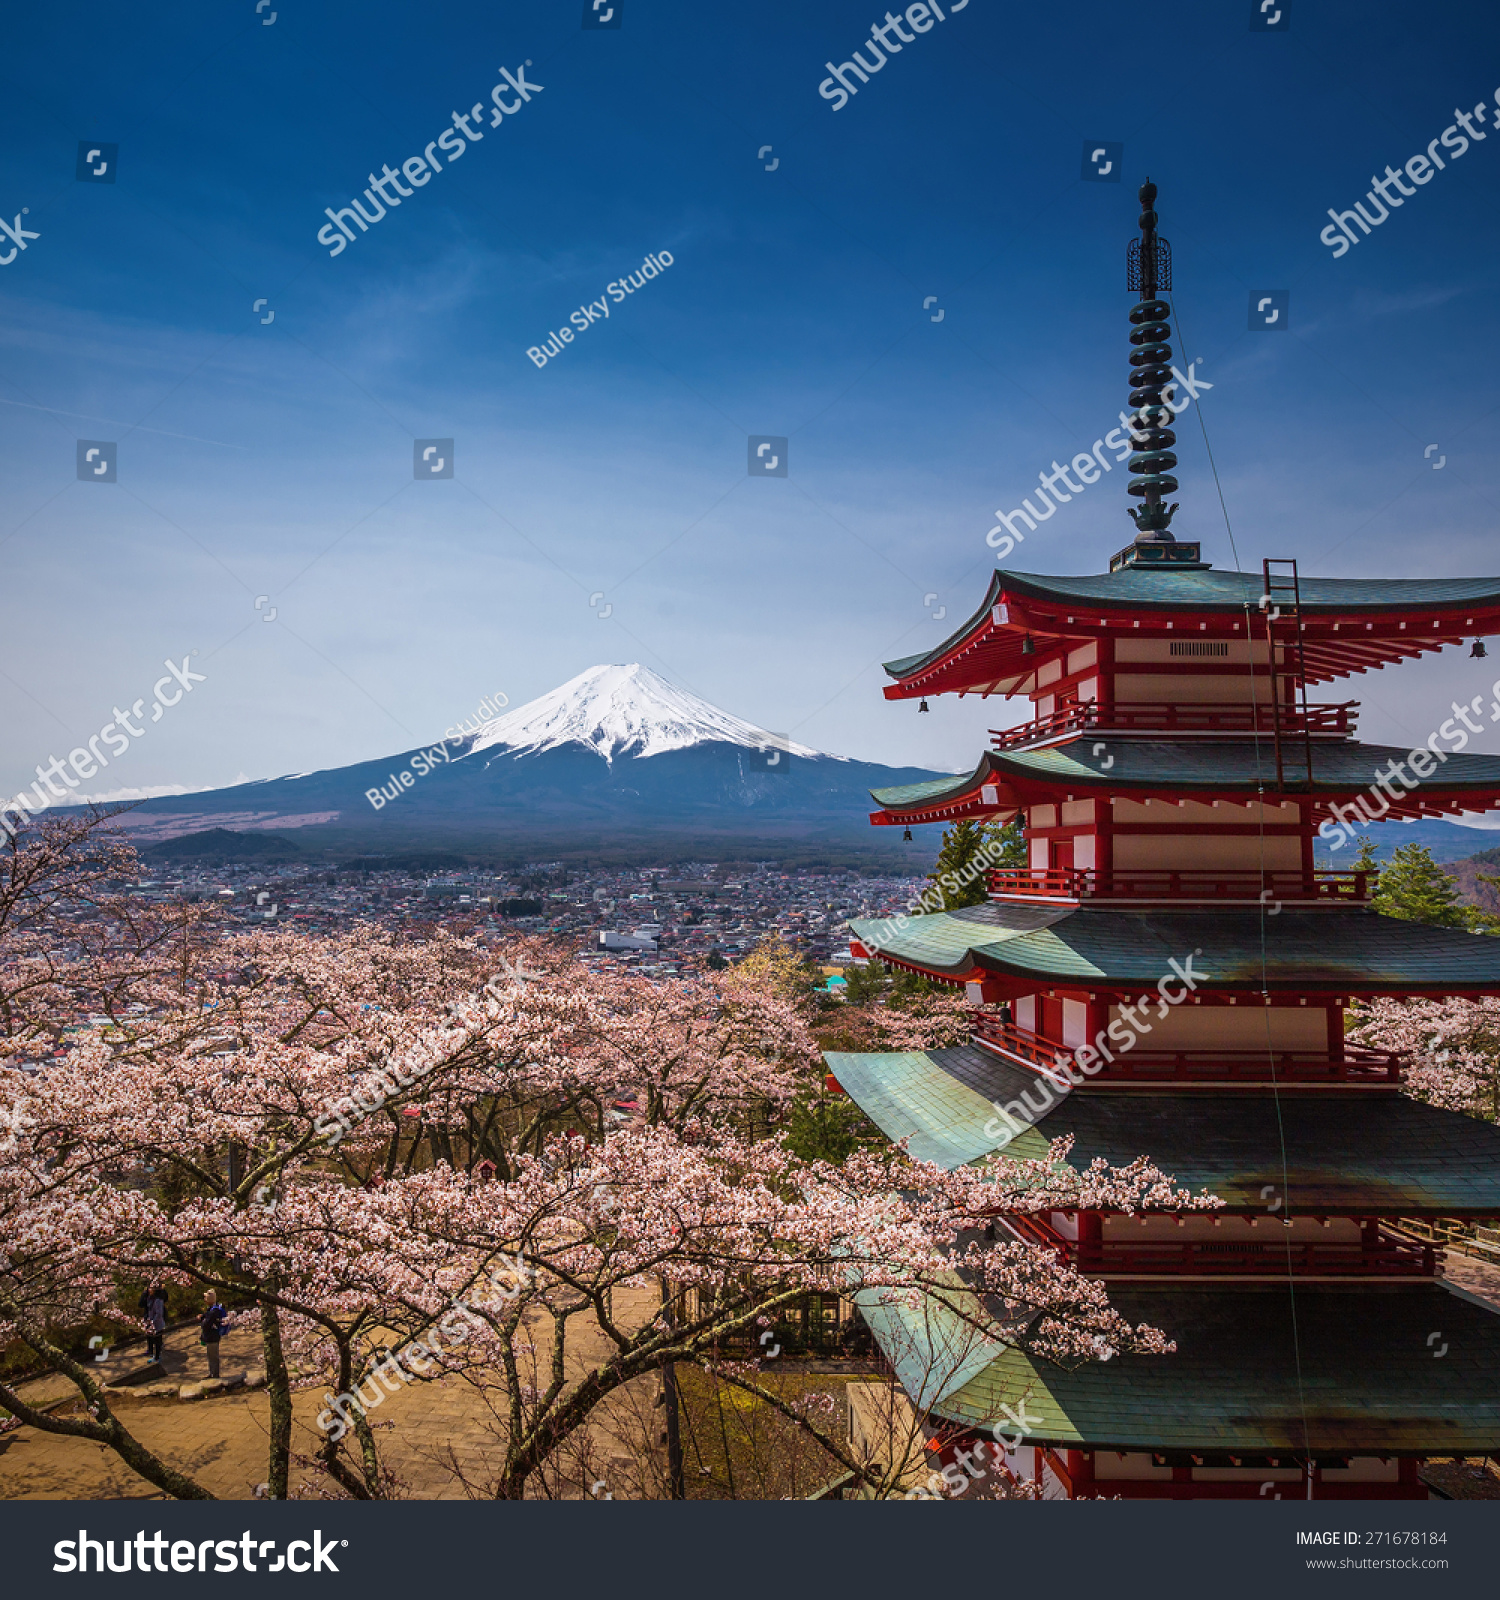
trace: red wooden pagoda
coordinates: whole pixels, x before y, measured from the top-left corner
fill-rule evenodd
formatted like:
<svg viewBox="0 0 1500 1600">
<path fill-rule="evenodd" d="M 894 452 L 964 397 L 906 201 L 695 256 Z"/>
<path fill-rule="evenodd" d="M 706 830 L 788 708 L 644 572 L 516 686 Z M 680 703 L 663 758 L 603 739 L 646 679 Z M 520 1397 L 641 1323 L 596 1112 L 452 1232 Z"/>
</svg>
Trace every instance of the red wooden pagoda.
<svg viewBox="0 0 1500 1600">
<path fill-rule="evenodd" d="M 888 665 L 893 700 L 950 692 L 1029 699 L 1031 720 L 997 733 L 971 775 L 876 793 L 876 826 L 1022 817 L 1030 865 L 991 873 L 988 903 L 946 913 L 852 924 L 855 952 L 965 988 L 978 1006 L 972 1044 L 917 1053 L 827 1056 L 831 1073 L 887 1135 L 949 1168 L 1006 1150 L 1042 1156 L 1053 1138 L 1071 1134 L 1073 1164 L 1147 1156 L 1184 1186 L 1220 1196 L 1224 1210 L 1180 1216 L 1071 1213 L 1001 1218 L 998 1224 L 1102 1279 L 1123 1315 L 1165 1329 L 1178 1351 L 1063 1370 L 1004 1340 L 943 1339 L 941 1312 L 869 1299 L 866 1320 L 950 1451 L 1007 1416 L 1017 1471 L 1035 1473 L 1049 1496 L 1425 1499 L 1424 1457 L 1490 1453 L 1500 1448 L 1500 1315 L 1444 1282 L 1442 1254 L 1409 1230 L 1409 1219 L 1500 1215 L 1500 1129 L 1405 1096 L 1402 1059 L 1345 1044 L 1346 1009 L 1364 998 L 1500 994 L 1500 940 L 1382 917 L 1370 909 L 1371 876 L 1315 867 L 1314 839 L 1342 838 L 1341 818 L 1431 816 L 1500 807 L 1500 758 L 1463 752 L 1470 736 L 1500 716 L 1488 693 L 1435 719 L 1442 729 L 1414 751 L 1358 743 L 1354 702 L 1309 703 L 1308 688 L 1500 631 L 1500 579 L 1308 579 L 1292 561 L 1267 560 L 1258 574 L 1216 570 L 1173 533 L 1169 318 L 1170 260 L 1147 183 L 1132 265 L 1133 542 L 1097 577 L 996 574 L 981 608 L 940 647 Z"/>
</svg>

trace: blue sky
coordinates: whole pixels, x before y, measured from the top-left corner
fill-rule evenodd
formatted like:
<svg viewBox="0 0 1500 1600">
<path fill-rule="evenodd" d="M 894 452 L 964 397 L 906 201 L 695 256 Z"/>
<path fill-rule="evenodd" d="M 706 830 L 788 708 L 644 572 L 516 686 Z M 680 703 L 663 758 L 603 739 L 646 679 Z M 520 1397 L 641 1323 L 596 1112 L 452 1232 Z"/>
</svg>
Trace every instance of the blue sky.
<svg viewBox="0 0 1500 1600">
<path fill-rule="evenodd" d="M 838 754 L 948 768 L 969 767 L 998 711 L 945 700 L 927 717 L 881 699 L 879 662 L 934 644 L 976 605 L 995 559 L 984 534 L 1050 464 L 1089 447 L 1127 402 L 1124 253 L 1143 176 L 1157 180 L 1187 357 L 1213 385 L 1202 406 L 1241 560 L 1288 554 L 1325 576 L 1500 572 L 1496 275 L 1500 134 L 1475 144 L 1338 260 L 1318 231 L 1500 84 L 1500 17 L 1491 6 L 1283 2 L 1288 31 L 1251 31 L 1251 0 L 1159 4 L 1145 23 L 1118 5 L 1031 6 L 976 0 L 910 42 L 840 111 L 817 93 L 827 60 L 846 61 L 885 13 L 860 0 L 713 8 L 678 0 L 622 0 L 619 29 L 582 29 L 580 0 L 430 6 L 200 0 L 132 9 L 86 3 L 11 18 L 0 100 L 0 216 L 40 235 L 0 271 L 0 557 L 1 789 L 96 730 L 190 650 L 204 679 L 112 767 L 109 785 L 207 784 L 361 760 L 429 740 L 496 690 L 518 704 L 597 662 L 639 660 L 736 714 Z M 334 258 L 316 232 L 387 163 L 398 168 L 526 61 L 540 92 Z M 1443 659 L 1354 680 L 1366 737 L 1418 741 L 1493 675 L 1451 650 Z M 1120 472 L 1062 508 L 1011 561 L 1028 571 L 1097 572 L 1130 535 Z M 1235 564 L 1195 416 L 1182 427 L 1178 531 L 1219 565 Z M 664 249 L 674 262 L 540 369 L 525 355 L 584 303 Z M 1080 181 L 1084 142 L 1122 141 L 1124 184 Z M 454 438 L 454 478 L 414 482 L 413 440 Z M 787 478 L 748 477 L 751 434 L 790 438 Z M 77 480 L 78 439 L 118 443 L 116 483 Z M 115 184 L 76 181 L 79 141 L 119 144 Z M 1249 296 L 1290 290 L 1287 332 L 1250 333 Z"/>
</svg>

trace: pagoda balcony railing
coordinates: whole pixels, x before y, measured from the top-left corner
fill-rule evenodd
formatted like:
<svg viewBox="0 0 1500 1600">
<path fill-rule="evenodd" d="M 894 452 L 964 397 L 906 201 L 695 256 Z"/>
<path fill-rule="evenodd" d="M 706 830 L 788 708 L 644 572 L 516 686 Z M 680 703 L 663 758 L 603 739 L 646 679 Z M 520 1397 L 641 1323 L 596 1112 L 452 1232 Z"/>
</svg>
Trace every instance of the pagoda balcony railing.
<svg viewBox="0 0 1500 1600">
<path fill-rule="evenodd" d="M 1372 1085 L 1399 1085 L 1407 1062 L 1405 1056 L 1345 1045 L 1343 1057 L 1313 1051 L 1219 1050 L 1167 1051 L 1135 1047 L 1123 1053 L 1113 1048 L 1114 1061 L 1102 1064 L 1091 1058 L 1085 1081 L 1132 1085 L 1202 1083 L 1231 1085 L 1257 1083 Z M 972 1014 L 976 1041 L 1053 1080 L 1060 1086 L 1068 1081 L 1065 1069 L 1071 1065 L 1075 1050 L 986 1010 L 975 1010 Z"/>
<path fill-rule="evenodd" d="M 1448 1247 L 1500 1267 L 1500 1228 L 1485 1225 L 1470 1219 L 1437 1217 L 1419 1218 L 1404 1217 L 1397 1220 L 1402 1230 L 1419 1241 L 1429 1242 L 1439 1247 Z"/>
<path fill-rule="evenodd" d="M 1289 1241 L 1283 1237 L 1223 1240 L 1192 1239 L 1076 1241 L 1067 1238 L 1038 1217 L 1007 1214 L 1004 1224 L 1026 1241 L 1054 1251 L 1061 1262 L 1087 1274 L 1145 1276 L 1271 1276 L 1434 1277 L 1443 1258 L 1441 1249 L 1383 1228 L 1357 1241 Z"/>
<path fill-rule="evenodd" d="M 1125 702 L 1104 706 L 1094 701 L 1079 701 L 1016 727 L 992 731 L 992 747 L 1001 751 L 1049 739 L 1085 732 L 1168 733 L 1177 735 L 1274 734 L 1279 724 L 1281 734 L 1344 737 L 1353 733 L 1359 702 L 1298 706 L 1288 704 Z"/>
<path fill-rule="evenodd" d="M 991 899 L 1060 900 L 1074 903 L 1093 900 L 1166 901 L 1170 900 L 1233 901 L 1279 907 L 1284 904 L 1366 904 L 1377 889 L 1377 871 L 1228 870 L 1208 869 L 1122 869 L 1104 873 L 1092 868 L 1000 868 L 987 874 Z"/>
</svg>

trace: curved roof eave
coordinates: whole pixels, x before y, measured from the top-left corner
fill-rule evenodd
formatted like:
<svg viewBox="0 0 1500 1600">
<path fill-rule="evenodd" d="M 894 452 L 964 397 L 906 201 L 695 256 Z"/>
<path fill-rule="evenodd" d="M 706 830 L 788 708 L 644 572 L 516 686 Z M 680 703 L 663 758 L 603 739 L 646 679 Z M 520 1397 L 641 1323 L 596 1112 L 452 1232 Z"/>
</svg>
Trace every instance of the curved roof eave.
<svg viewBox="0 0 1500 1600">
<path fill-rule="evenodd" d="M 1207 569 L 1126 567 L 1114 573 L 1069 577 L 1006 572 L 992 574 L 982 606 L 944 641 L 926 652 L 884 663 L 884 669 L 894 682 L 885 689 L 888 698 L 901 698 L 901 686 L 914 677 L 925 674 L 999 625 L 993 622 L 994 608 L 1006 597 L 1064 606 L 1077 605 L 1164 616 L 1234 614 L 1259 600 L 1263 580 L 1255 574 Z M 1303 618 L 1378 614 L 1393 621 L 1463 611 L 1468 615 L 1449 617 L 1452 633 L 1477 636 L 1500 633 L 1500 577 L 1469 579 L 1302 579 L 1300 589 Z M 1409 654 L 1449 640 L 1424 640 L 1414 633 L 1399 644 Z M 1314 672 L 1317 682 L 1329 677 L 1326 672 Z"/>
<path fill-rule="evenodd" d="M 1169 805 L 1177 795 L 1276 804 L 1301 798 L 1332 804 L 1370 794 L 1380 803 L 1366 807 L 1372 814 L 1417 817 L 1432 813 L 1489 810 L 1500 801 L 1500 755 L 1448 752 L 1435 772 L 1414 787 L 1403 784 L 1398 799 L 1390 768 L 1407 763 L 1406 749 L 1349 742 L 1315 744 L 1313 778 L 1309 785 L 1298 745 L 1283 756 L 1284 782 L 1276 786 L 1274 746 L 1268 737 L 1174 742 L 1134 739 L 1108 741 L 1082 737 L 1028 750 L 986 751 L 970 774 L 868 791 L 880 810 L 870 815 L 875 826 L 1004 813 L 1073 793 L 1105 798 L 1158 798 Z M 1387 786 L 1383 794 L 1375 779 L 1384 770 Z"/>
<path fill-rule="evenodd" d="M 984 600 L 980 607 L 944 641 L 926 652 L 884 663 L 883 668 L 889 676 L 899 681 L 910 676 L 941 659 L 964 641 L 976 630 L 990 621 L 1004 583 L 1004 575 L 998 572 L 991 575 Z"/>
<path fill-rule="evenodd" d="M 868 791 L 883 811 L 897 813 L 939 809 L 971 801 L 980 805 L 980 792 L 985 785 L 1003 776 L 995 752 L 985 752 L 974 770 L 969 774 Z M 1017 803 L 1006 790 L 1010 803 L 998 802 L 1006 809 L 1015 809 Z"/>
<path fill-rule="evenodd" d="M 1339 940 L 1330 943 L 1326 913 L 1285 909 L 1278 916 L 1276 944 L 1267 952 L 1260 914 L 1253 910 L 1079 910 L 992 902 L 956 911 L 848 922 L 852 936 L 871 954 L 950 978 L 980 970 L 1017 983 L 1085 990 L 1153 988 L 1175 961 L 1189 965 L 1203 994 L 1471 995 L 1500 989 L 1500 938 L 1412 923 L 1364 911 L 1339 916 Z"/>
</svg>

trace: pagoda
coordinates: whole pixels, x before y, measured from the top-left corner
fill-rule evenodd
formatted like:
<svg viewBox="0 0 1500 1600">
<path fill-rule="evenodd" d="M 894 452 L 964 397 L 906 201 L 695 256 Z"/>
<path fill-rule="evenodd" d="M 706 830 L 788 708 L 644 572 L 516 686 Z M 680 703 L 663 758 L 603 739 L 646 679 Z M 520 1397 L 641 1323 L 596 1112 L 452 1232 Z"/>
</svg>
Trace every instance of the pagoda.
<svg viewBox="0 0 1500 1600">
<path fill-rule="evenodd" d="M 893 701 L 951 693 L 1028 699 L 1030 720 L 998 732 L 970 775 L 875 792 L 877 827 L 1021 818 L 1030 864 L 988 872 L 988 902 L 948 912 L 850 923 L 853 953 L 965 988 L 976 1008 L 969 1045 L 898 1054 L 829 1053 L 829 1073 L 888 1137 L 949 1170 L 993 1154 L 1044 1158 L 1053 1139 L 1072 1137 L 1071 1165 L 1148 1158 L 1183 1187 L 1219 1196 L 1224 1209 L 1180 1215 L 1063 1212 L 998 1215 L 994 1225 L 1100 1280 L 1122 1316 L 1163 1329 L 1176 1353 L 1120 1356 L 1066 1371 L 999 1332 L 978 1349 L 951 1327 L 953 1308 L 860 1295 L 863 1312 L 904 1387 L 925 1413 L 941 1461 L 1008 1419 L 1012 1469 L 1051 1497 L 1428 1499 L 1421 1461 L 1500 1450 L 1500 1313 L 1444 1281 L 1443 1256 L 1410 1223 L 1500 1215 L 1500 1128 L 1408 1098 L 1402 1058 L 1345 1043 L 1347 1008 L 1363 999 L 1500 994 L 1500 939 L 1384 917 L 1371 908 L 1374 874 L 1315 866 L 1315 839 L 1341 846 L 1363 819 L 1435 817 L 1500 807 L 1500 759 L 1463 749 L 1500 711 L 1489 692 L 1433 719 L 1442 728 L 1413 751 L 1358 742 L 1355 702 L 1310 703 L 1308 690 L 1450 645 L 1500 633 L 1500 580 L 1305 578 L 1294 560 L 1266 559 L 1259 572 L 1217 570 L 1174 532 L 1170 259 L 1147 181 L 1129 251 L 1132 541 L 1099 576 L 1054 577 L 997 571 L 977 612 L 935 650 L 887 664 Z"/>
</svg>

